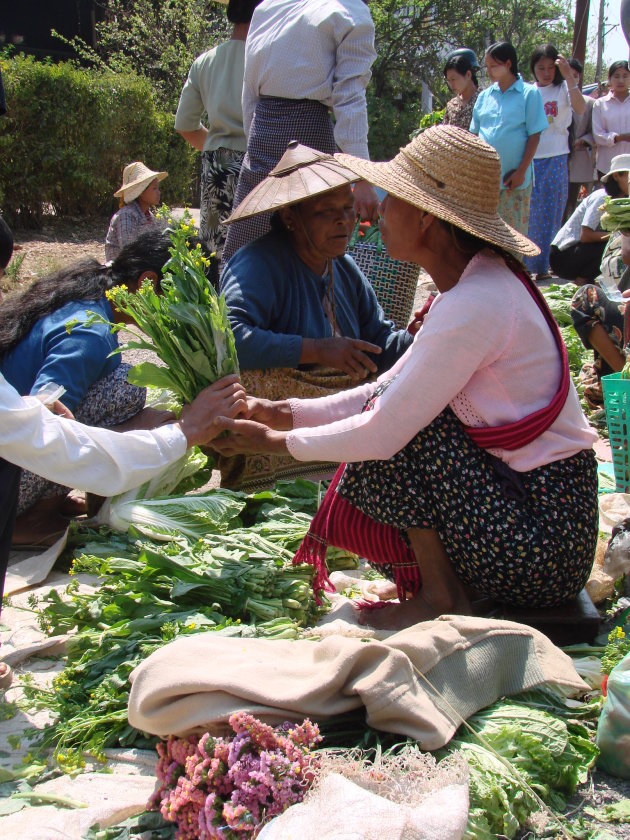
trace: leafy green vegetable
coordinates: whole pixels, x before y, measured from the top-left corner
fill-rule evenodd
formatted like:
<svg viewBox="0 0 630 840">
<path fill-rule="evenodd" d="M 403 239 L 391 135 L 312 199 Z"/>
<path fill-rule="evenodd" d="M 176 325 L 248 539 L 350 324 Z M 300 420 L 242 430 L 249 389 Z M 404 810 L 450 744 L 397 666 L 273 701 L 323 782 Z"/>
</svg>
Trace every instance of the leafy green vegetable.
<svg viewBox="0 0 630 840">
<path fill-rule="evenodd" d="M 471 717 L 468 722 L 488 746 L 507 759 L 529 786 L 556 811 L 561 811 L 565 803 L 564 796 L 572 794 L 578 784 L 586 780 L 588 770 L 595 762 L 598 752 L 584 727 L 538 709 L 517 702 L 501 701 Z M 466 838 L 493 838 L 500 834 L 511 838 L 530 815 L 540 807 L 518 779 L 470 732 L 462 728 L 448 746 L 447 754 L 460 748 L 468 761 L 470 772 L 470 814 Z"/>
<path fill-rule="evenodd" d="M 601 808 L 596 809 L 591 807 L 585 807 L 584 812 L 602 822 L 619 823 L 630 823 L 630 799 L 624 799 L 618 802 L 606 805 Z"/>
<path fill-rule="evenodd" d="M 239 523 L 238 515 L 245 505 L 244 501 L 239 500 L 234 494 L 227 491 L 216 490 L 207 494 L 176 497 L 152 498 L 137 501 L 133 499 L 122 499 L 110 505 L 107 512 L 107 522 L 114 530 L 127 531 L 132 524 L 140 534 L 159 540 L 166 540 L 184 537 L 191 539 L 201 538 L 211 532 L 224 532 Z"/>
<path fill-rule="evenodd" d="M 119 352 L 132 348 L 153 350 L 166 367 L 161 367 L 151 362 L 143 362 L 130 370 L 128 380 L 137 385 L 154 387 L 171 391 L 184 403 L 190 403 L 201 390 L 227 374 L 238 373 L 238 361 L 224 297 L 218 295 L 204 272 L 210 262 L 203 256 L 200 244 L 194 250 L 188 247 L 188 238 L 196 232 L 191 222 L 186 219 L 171 231 L 171 258 L 164 267 L 161 285 L 162 294 L 157 294 L 150 280 L 145 280 L 137 293 L 131 294 L 124 285 L 116 286 L 105 294 L 117 309 L 131 317 L 141 332 L 133 331 L 136 338 L 119 348 Z M 112 325 L 112 330 L 129 329 L 129 324 Z M 93 314 L 92 322 L 102 320 Z"/>
<path fill-rule="evenodd" d="M 154 540 L 168 534 L 164 516 L 154 514 L 160 500 L 125 501 L 138 515 L 131 526 L 125 521 L 125 533 L 75 527 L 70 540 L 75 556 L 71 573 L 85 572 L 99 577 L 98 589 L 88 592 L 72 581 L 63 597 L 53 589 L 40 602 L 39 620 L 44 630 L 51 634 L 69 634 L 67 666 L 47 690 L 25 680 L 24 708 L 46 708 L 57 717 L 52 725 L 34 735 L 36 754 L 52 748 L 54 761 L 63 769 L 72 770 L 83 765 L 85 752 L 102 759 L 104 748 L 118 744 L 142 746 L 152 742 L 127 724 L 128 680 L 130 672 L 150 653 L 179 635 L 203 632 L 217 632 L 242 635 L 260 635 L 270 639 L 295 639 L 301 627 L 314 623 L 327 606 L 317 606 L 312 588 L 313 567 L 291 564 L 295 548 L 308 529 L 311 518 L 307 513 L 292 513 L 288 503 L 314 510 L 317 503 L 318 485 L 296 481 L 252 497 L 219 489 L 203 495 L 161 500 L 181 511 L 170 530 L 179 539 L 161 544 Z M 216 533 L 203 523 L 203 539 L 182 537 L 189 518 L 188 500 L 205 505 Z M 252 522 L 249 528 L 240 527 L 240 515 Z M 155 516 L 157 523 L 148 523 L 148 512 Z M 152 529 L 150 540 L 140 533 Z M 340 553 L 346 563 L 356 561 Z"/>
<path fill-rule="evenodd" d="M 630 229 L 630 198 L 612 198 L 607 195 L 603 203 L 604 211 L 600 223 L 602 228 L 607 231 L 624 230 Z"/>
</svg>

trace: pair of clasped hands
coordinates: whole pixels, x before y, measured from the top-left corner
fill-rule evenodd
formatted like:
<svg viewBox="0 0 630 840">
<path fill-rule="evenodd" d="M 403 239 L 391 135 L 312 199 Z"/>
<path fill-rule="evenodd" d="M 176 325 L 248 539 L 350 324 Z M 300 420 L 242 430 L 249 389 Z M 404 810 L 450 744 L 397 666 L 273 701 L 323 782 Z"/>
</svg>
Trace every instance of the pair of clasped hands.
<svg viewBox="0 0 630 840">
<path fill-rule="evenodd" d="M 195 445 L 207 445 L 224 456 L 262 452 L 286 452 L 285 432 L 293 427 L 292 415 L 288 402 L 276 402 L 248 396 L 237 375 L 228 375 L 203 390 L 190 405 L 184 406 L 178 423 L 186 437 L 189 447 Z M 229 431 L 229 435 L 221 435 L 225 431 Z"/>
</svg>

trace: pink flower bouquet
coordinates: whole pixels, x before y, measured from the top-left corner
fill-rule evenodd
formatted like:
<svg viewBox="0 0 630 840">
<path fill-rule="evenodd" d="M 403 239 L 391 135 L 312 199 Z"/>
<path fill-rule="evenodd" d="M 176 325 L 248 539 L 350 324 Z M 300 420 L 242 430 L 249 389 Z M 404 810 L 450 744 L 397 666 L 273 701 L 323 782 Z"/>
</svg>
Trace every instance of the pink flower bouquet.
<svg viewBox="0 0 630 840">
<path fill-rule="evenodd" d="M 310 766 L 313 760 L 310 749 L 322 740 L 318 728 L 307 719 L 300 725 L 284 724 L 276 730 L 243 711 L 230 716 L 229 723 L 235 734 L 234 738 L 214 738 L 208 733 L 181 739 L 173 737 L 157 745 L 158 756 L 157 775 L 160 784 L 149 804 L 149 809 L 159 810 L 165 819 L 177 825 L 177 840 L 240 840 L 245 837 L 254 838 L 264 822 L 286 810 L 289 806 L 302 800 L 311 780 Z"/>
</svg>

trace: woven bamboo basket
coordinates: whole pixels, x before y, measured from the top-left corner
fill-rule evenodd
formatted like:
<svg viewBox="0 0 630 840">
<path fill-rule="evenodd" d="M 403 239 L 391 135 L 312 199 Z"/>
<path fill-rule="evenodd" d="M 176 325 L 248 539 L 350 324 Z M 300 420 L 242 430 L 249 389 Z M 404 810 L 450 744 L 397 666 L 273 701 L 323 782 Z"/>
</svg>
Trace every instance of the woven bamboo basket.
<svg viewBox="0 0 630 840">
<path fill-rule="evenodd" d="M 394 260 L 386 252 L 384 247 L 379 248 L 376 244 L 358 242 L 348 247 L 347 252 L 353 258 L 372 286 L 387 318 L 392 320 L 399 329 L 406 329 L 411 317 L 419 276 L 419 266 L 414 263 Z"/>
</svg>

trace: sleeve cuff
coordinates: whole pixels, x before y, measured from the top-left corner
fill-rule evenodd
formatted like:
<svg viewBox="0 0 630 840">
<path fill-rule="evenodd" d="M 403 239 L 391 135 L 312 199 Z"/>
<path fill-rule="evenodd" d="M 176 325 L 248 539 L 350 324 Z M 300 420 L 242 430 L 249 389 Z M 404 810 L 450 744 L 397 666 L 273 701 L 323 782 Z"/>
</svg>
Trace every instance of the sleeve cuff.
<svg viewBox="0 0 630 840">
<path fill-rule="evenodd" d="M 155 437 L 158 443 L 167 451 L 174 461 L 183 456 L 188 448 L 187 440 L 181 428 L 177 422 L 169 425 L 162 426 L 152 430 L 152 433 Z"/>
</svg>

